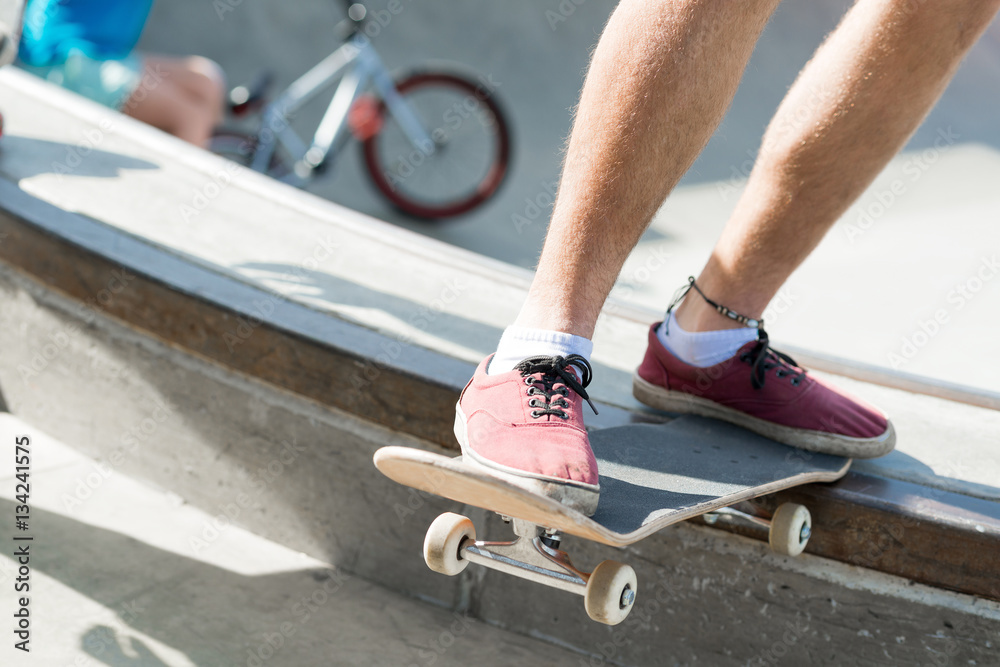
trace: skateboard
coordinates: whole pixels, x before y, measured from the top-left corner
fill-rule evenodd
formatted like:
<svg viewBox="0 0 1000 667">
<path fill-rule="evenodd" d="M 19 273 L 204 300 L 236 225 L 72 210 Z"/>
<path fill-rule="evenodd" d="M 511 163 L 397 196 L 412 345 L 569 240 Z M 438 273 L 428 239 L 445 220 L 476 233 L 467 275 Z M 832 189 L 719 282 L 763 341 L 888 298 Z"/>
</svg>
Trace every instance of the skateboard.
<svg viewBox="0 0 1000 667">
<path fill-rule="evenodd" d="M 564 533 L 615 547 L 631 545 L 675 523 L 700 516 L 708 523 L 724 520 L 746 522 L 768 527 L 770 547 L 777 553 L 793 556 L 802 552 L 811 534 L 812 520 L 807 507 L 789 503 L 780 505 L 770 518 L 763 517 L 745 501 L 802 484 L 835 481 L 847 473 L 851 459 L 794 449 L 724 422 L 697 416 L 684 416 L 664 424 L 634 424 L 592 431 L 589 435 L 600 473 L 600 503 L 592 517 L 491 475 L 463 460 L 409 447 L 390 446 L 379 449 L 373 459 L 378 469 L 392 480 L 422 491 L 495 512 L 513 527 L 514 541 L 496 542 L 477 540 L 475 527 L 467 517 L 452 513 L 441 514 L 427 531 L 423 549 L 425 562 L 434 571 L 455 576 L 473 563 L 584 596 L 585 609 L 592 620 L 612 625 L 622 622 L 633 607 L 637 586 L 636 574 L 629 565 L 608 559 L 589 572 L 578 569 L 560 546 Z"/>
</svg>

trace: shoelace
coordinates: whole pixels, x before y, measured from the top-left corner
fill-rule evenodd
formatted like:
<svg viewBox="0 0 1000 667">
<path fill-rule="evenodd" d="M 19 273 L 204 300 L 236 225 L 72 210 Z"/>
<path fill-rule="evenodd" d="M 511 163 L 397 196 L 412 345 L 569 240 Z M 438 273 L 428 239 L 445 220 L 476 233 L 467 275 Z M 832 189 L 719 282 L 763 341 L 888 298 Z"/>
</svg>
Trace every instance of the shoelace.
<svg viewBox="0 0 1000 667">
<path fill-rule="evenodd" d="M 696 283 L 695 277 L 688 277 L 688 283 L 677 290 L 666 312 L 665 320 L 669 320 L 670 313 L 693 288 L 703 300 L 724 316 L 758 330 L 758 343 L 754 348 L 740 356 L 741 361 L 751 364 L 751 383 L 754 389 L 763 388 L 767 371 L 777 367 L 776 377 L 791 376 L 791 385 L 798 386 L 806 373 L 791 357 L 769 347 L 769 338 L 764 328 L 764 320 L 747 317 L 719 304 L 707 296 Z"/>
<path fill-rule="evenodd" d="M 791 376 L 791 383 L 794 387 L 799 385 L 806 372 L 798 367 L 797 363 L 789 356 L 769 347 L 769 337 L 764 329 L 760 327 L 758 335 L 758 343 L 754 348 L 742 354 L 740 360 L 750 364 L 752 369 L 751 382 L 754 389 L 763 388 L 767 371 L 773 368 L 779 368 L 776 372 L 777 377 Z"/>
<path fill-rule="evenodd" d="M 558 356 L 540 356 L 530 357 L 517 364 L 515 368 L 521 373 L 528 388 L 527 395 L 532 397 L 528 403 L 533 409 L 530 414 L 536 419 L 546 415 L 557 416 L 564 420 L 570 417 L 564 410 L 571 405 L 567 402 L 569 388 L 587 401 L 596 415 L 597 410 L 584 388 L 590 384 L 592 377 L 592 367 L 585 358 L 577 354 L 572 354 L 566 357 Z M 580 371 L 581 377 L 579 382 L 571 371 L 567 370 L 571 365 Z M 560 381 L 564 386 L 555 387 Z"/>
</svg>

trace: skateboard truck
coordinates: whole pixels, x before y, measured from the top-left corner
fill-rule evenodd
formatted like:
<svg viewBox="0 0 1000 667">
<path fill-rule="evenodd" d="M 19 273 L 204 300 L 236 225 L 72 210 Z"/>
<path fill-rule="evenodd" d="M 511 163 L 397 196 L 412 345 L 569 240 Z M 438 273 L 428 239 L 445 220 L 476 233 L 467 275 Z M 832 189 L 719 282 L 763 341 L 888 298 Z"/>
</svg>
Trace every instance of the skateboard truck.
<svg viewBox="0 0 1000 667">
<path fill-rule="evenodd" d="M 474 525 L 467 517 L 452 513 L 446 513 L 439 516 L 428 529 L 424 543 L 424 559 L 430 569 L 446 575 L 457 575 L 473 562 L 518 577 L 583 596 L 587 613 L 593 620 L 614 626 L 624 620 L 632 608 L 637 587 L 636 575 L 631 566 L 612 560 L 602 561 L 592 573 L 575 568 L 568 554 L 558 548 L 561 538 L 558 533 L 520 519 L 511 519 L 516 539 L 506 542 L 477 541 Z"/>
<path fill-rule="evenodd" d="M 590 573 L 576 568 L 567 553 L 559 549 L 561 538 L 559 533 L 527 521 L 501 515 L 505 522 L 511 523 L 516 537 L 513 541 L 499 542 L 477 540 L 475 527 L 468 518 L 454 513 L 444 513 L 433 522 L 427 532 L 423 547 L 424 559 L 429 568 L 440 573 L 453 576 L 462 572 L 471 562 L 537 583 L 583 596 L 586 610 L 591 619 L 611 626 L 622 622 L 632 609 L 637 589 L 636 573 L 629 565 L 610 560 L 603 561 Z M 711 526 L 721 519 L 746 522 L 767 528 L 772 551 L 793 557 L 802 552 L 811 534 L 811 517 L 808 509 L 801 505 L 787 503 L 779 506 L 770 520 L 733 507 L 723 507 L 703 515 L 705 522 Z"/>
<path fill-rule="evenodd" d="M 761 517 L 734 507 L 722 507 L 701 516 L 707 525 L 713 525 L 721 520 L 748 523 L 766 528 L 768 532 L 768 540 L 772 550 L 780 555 L 796 556 L 802 553 L 811 535 L 812 520 L 810 512 L 805 506 L 792 503 L 785 503 L 778 506 L 770 520 Z"/>
</svg>

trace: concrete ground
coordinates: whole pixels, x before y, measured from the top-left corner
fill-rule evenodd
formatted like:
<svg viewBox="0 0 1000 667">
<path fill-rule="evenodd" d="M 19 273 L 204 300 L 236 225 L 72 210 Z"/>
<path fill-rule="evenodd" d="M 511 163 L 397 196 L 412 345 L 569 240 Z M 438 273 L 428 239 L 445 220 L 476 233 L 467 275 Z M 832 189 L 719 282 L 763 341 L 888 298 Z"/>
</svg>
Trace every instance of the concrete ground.
<svg viewBox="0 0 1000 667">
<path fill-rule="evenodd" d="M 767 318 L 772 339 L 846 358 L 1000 392 L 1000 378 L 993 365 L 980 362 L 1000 322 L 1000 281 L 994 280 L 1000 248 L 1000 196 L 993 185 L 1000 176 L 1000 129 L 994 113 L 1000 101 L 1000 24 L 995 24 L 968 58 L 945 95 L 901 155 L 842 220 L 775 301 Z M 472 2 L 408 3 L 373 41 L 388 65 L 403 68 L 435 59 L 453 60 L 494 77 L 514 124 L 516 144 L 513 172 L 503 192 L 486 207 L 460 220 L 438 224 L 416 223 L 387 208 L 367 182 L 356 150 L 349 149 L 331 175 L 309 189 L 322 196 L 432 237 L 523 267 L 532 267 L 541 244 L 564 140 L 590 51 L 610 10 L 607 3 L 509 1 L 504 3 Z M 787 0 L 775 15 L 753 57 L 732 108 L 709 145 L 658 215 L 622 274 L 616 292 L 619 298 L 659 310 L 688 275 L 698 272 L 736 201 L 767 121 L 801 66 L 851 3 L 847 0 Z M 247 81 L 262 69 L 274 70 L 285 85 L 337 45 L 332 29 L 341 16 L 339 6 L 324 0 L 297 2 L 294 11 L 278 5 L 242 3 L 212 3 L 180 0 L 158 3 L 140 46 L 149 51 L 204 54 L 221 62 L 233 82 Z M 301 128 L 315 124 L 322 107 L 302 112 Z M 375 0 L 367 4 L 378 11 L 386 2 Z"/>
<path fill-rule="evenodd" d="M 583 657 L 546 643 L 517 635 L 401 595 L 346 574 L 322 562 L 255 535 L 184 503 L 179 496 L 137 481 L 112 468 L 84 456 L 8 414 L 0 412 L 0 439 L 12 453 L 14 437 L 30 436 L 31 480 L 29 529 L 18 534 L 32 536 L 34 541 L 4 544 L 30 544 L 30 654 L 16 651 L 7 632 L 0 647 L 0 664 L 12 667 L 199 667 L 291 665 L 298 667 L 355 665 L 359 667 L 462 665 L 474 654 L 477 664 L 493 666 L 534 664 L 577 665 Z M 17 605 L 13 588 L 18 566 L 7 547 L 0 558 L 0 607 L 7 616 Z M 6 523 L 12 525 L 16 496 L 12 454 L 0 463 L 0 503 Z"/>
</svg>

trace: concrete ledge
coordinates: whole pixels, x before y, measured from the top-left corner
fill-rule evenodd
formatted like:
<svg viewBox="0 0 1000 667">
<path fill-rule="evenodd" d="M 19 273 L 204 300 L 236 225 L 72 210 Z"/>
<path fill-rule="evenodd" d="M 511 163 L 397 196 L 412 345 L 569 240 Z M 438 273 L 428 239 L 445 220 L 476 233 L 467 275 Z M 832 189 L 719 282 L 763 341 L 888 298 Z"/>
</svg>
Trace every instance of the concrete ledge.
<svg viewBox="0 0 1000 667">
<path fill-rule="evenodd" d="M 657 665 L 708 660 L 717 665 L 774 664 L 843 664 L 847 655 L 855 664 L 923 663 L 942 655 L 961 661 L 989 662 L 1000 625 L 1000 603 L 943 591 L 894 576 L 808 554 L 795 559 L 777 557 L 760 541 L 684 523 L 622 551 L 570 538 L 565 546 L 585 568 L 609 557 L 634 564 L 641 582 L 638 607 L 625 625 L 608 629 L 588 621 L 579 598 L 474 567 L 455 579 L 428 572 L 418 556 L 425 528 L 437 513 L 450 510 L 469 514 L 483 536 L 503 539 L 508 531 L 494 515 L 422 495 L 372 473 L 370 459 L 375 448 L 387 443 L 434 448 L 432 444 L 377 425 L 189 354 L 100 313 L 81 320 L 78 303 L 0 264 L 0 294 L 6 316 L 0 324 L 0 342 L 6 352 L 0 365 L 0 380 L 9 408 L 22 418 L 99 460 L 62 483 L 61 510 L 72 512 L 110 479 L 132 475 L 171 490 L 205 514 L 177 544 L 189 559 L 211 552 L 232 523 L 387 587 L 577 651 L 577 664 Z M 14 360 L 31 358 L 35 341 L 49 340 L 59 349 L 36 375 L 21 375 Z M 815 539 L 837 541 L 839 533 L 818 533 Z"/>
</svg>

